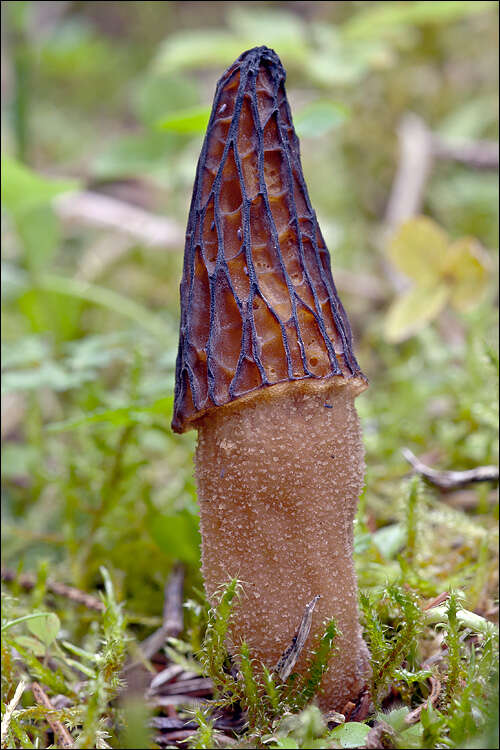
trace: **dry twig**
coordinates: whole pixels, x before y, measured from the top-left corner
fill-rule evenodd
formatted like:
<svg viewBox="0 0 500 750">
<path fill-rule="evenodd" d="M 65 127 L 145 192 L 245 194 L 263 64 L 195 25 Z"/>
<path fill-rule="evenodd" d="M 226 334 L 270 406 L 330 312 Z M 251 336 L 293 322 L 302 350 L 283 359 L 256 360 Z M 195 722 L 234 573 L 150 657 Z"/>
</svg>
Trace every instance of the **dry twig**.
<svg viewBox="0 0 500 750">
<path fill-rule="evenodd" d="M 417 473 L 424 477 L 427 481 L 445 491 L 450 491 L 467 485 L 473 483 L 489 481 L 492 482 L 498 482 L 499 476 L 499 471 L 498 467 L 492 466 L 483 466 L 473 469 L 465 471 L 441 471 L 435 470 L 422 463 L 408 448 L 403 448 L 402 452 L 405 459 L 410 463 Z"/>
<path fill-rule="evenodd" d="M 73 739 L 72 737 L 62 722 L 51 717 L 50 714 L 46 714 L 46 718 L 60 746 L 64 748 L 74 748 Z M 51 711 L 55 710 L 49 698 L 41 686 L 37 682 L 33 682 L 31 688 L 36 701 L 39 705 L 43 706 Z"/>
<path fill-rule="evenodd" d="M 473 168 L 498 169 L 499 163 L 499 149 L 497 144 L 491 141 L 451 140 L 431 131 L 422 118 L 413 113 L 406 113 L 402 118 L 398 128 L 399 156 L 397 167 L 385 213 L 384 226 L 380 238 L 380 245 L 384 247 L 388 238 L 400 224 L 418 214 L 420 211 L 427 182 L 436 160 L 451 160 L 460 162 Z M 403 292 L 409 285 L 407 278 L 384 259 L 385 272 L 389 281 L 397 292 Z"/>
<path fill-rule="evenodd" d="M 162 626 L 154 632 L 138 645 L 138 654 L 130 659 L 123 669 L 123 673 L 126 675 L 127 693 L 145 693 L 148 699 L 152 699 L 161 688 L 165 684 L 176 678 L 183 670 L 176 665 L 171 665 L 158 674 L 151 680 L 151 666 L 148 661 L 164 646 L 167 637 L 177 637 L 183 630 L 183 613 L 182 609 L 184 570 L 182 564 L 177 564 L 166 582 Z M 174 703 L 173 699 L 169 702 Z"/>
<path fill-rule="evenodd" d="M 54 594 L 64 597 L 78 604 L 81 604 L 92 610 L 100 611 L 104 611 L 105 607 L 102 601 L 95 597 L 83 591 L 60 582 L 48 579 L 46 583 L 47 590 Z M 36 581 L 35 577 L 29 574 L 22 574 L 18 577 L 15 572 L 9 569 L 2 569 L 1 574 L 2 581 L 11 582 L 15 581 L 24 589 L 28 591 L 32 589 L 35 585 Z"/>
<path fill-rule="evenodd" d="M 13 391 L 5 393 L 1 395 L 1 413 L 2 417 L 0 427 L 0 434 L 2 441 L 13 435 L 21 423 L 24 417 L 26 409 L 26 401 L 25 394 Z"/>
<path fill-rule="evenodd" d="M 383 748 L 394 748 L 395 746 L 396 732 L 385 722 L 379 720 L 370 730 L 365 741 L 364 747 L 373 750 L 377 750 Z"/>
<path fill-rule="evenodd" d="M 433 152 L 430 132 L 425 123 L 420 117 L 408 112 L 402 119 L 398 128 L 399 158 L 396 174 L 393 181 L 391 193 L 386 210 L 385 221 L 391 231 L 404 221 L 415 215 L 419 212 L 426 183 L 432 168 L 433 160 Z"/>
<path fill-rule="evenodd" d="M 73 193 L 66 193 L 57 197 L 54 202 L 54 208 L 59 217 L 66 223 L 87 226 L 116 231 L 129 236 L 134 240 L 151 247 L 176 250 L 184 244 L 184 232 L 176 222 L 171 219 L 153 214 L 123 201 L 96 192 L 84 191 Z"/>
<path fill-rule="evenodd" d="M 183 667 L 177 664 L 171 664 L 163 670 L 156 674 L 152 680 L 147 694 L 151 695 L 161 691 L 162 686 L 180 677 L 184 670 Z"/>
<path fill-rule="evenodd" d="M 457 161 L 474 168 L 499 169 L 499 145 L 493 141 L 451 140 L 432 132 L 422 118 L 412 113 L 408 113 L 403 116 L 398 129 L 399 151 L 399 161 L 386 211 L 385 222 L 393 228 L 419 212 L 427 180 L 436 159 Z"/>
<path fill-rule="evenodd" d="M 179 730 L 172 731 L 165 735 L 160 735 L 155 738 L 155 743 L 161 746 L 167 746 L 171 747 L 171 743 L 177 743 L 181 742 L 183 743 L 193 735 L 196 730 L 194 729 L 181 729 Z"/>
<path fill-rule="evenodd" d="M 428 698 L 419 706 L 405 717 L 405 724 L 410 725 L 417 723 L 420 719 L 423 708 L 427 709 L 429 705 L 435 706 L 439 697 L 441 689 L 441 682 L 436 677 L 430 676 L 428 679 L 431 686 L 431 691 Z"/>
<path fill-rule="evenodd" d="M 449 140 L 432 133 L 432 146 L 435 157 L 440 159 L 457 161 L 471 167 L 478 169 L 488 169 L 495 170 L 499 168 L 499 148 L 498 144 L 492 141 L 484 140 L 471 140 L 465 139 Z"/>
<path fill-rule="evenodd" d="M 167 637 L 175 637 L 179 636 L 183 628 L 183 614 L 182 605 L 184 574 L 184 568 L 181 564 L 177 564 L 174 568 L 165 586 L 165 594 L 163 614 L 163 625 L 142 642 L 140 646 L 143 656 L 147 659 L 151 658 L 164 644 Z"/>
<path fill-rule="evenodd" d="M 4 714 L 1 723 L 1 746 L 4 747 L 6 742 L 11 719 L 14 712 L 22 696 L 26 686 L 26 684 L 22 679 L 17 686 L 12 700 L 6 705 Z"/>
<path fill-rule="evenodd" d="M 165 597 L 163 613 L 163 627 L 169 637 L 178 637 L 181 633 L 183 629 L 183 611 L 182 607 L 184 576 L 184 566 L 178 563 L 174 568 L 170 577 L 165 587 Z"/>
<path fill-rule="evenodd" d="M 181 694 L 177 695 L 172 695 L 160 696 L 162 695 L 155 696 L 148 702 L 150 706 L 154 708 L 156 707 L 165 709 L 170 706 L 187 706 L 197 708 L 207 703 L 206 698 L 190 695 Z"/>
<path fill-rule="evenodd" d="M 211 679 L 196 677 L 192 679 L 179 680 L 170 682 L 163 685 L 161 690 L 161 694 L 167 696 L 175 695 L 194 696 L 198 697 L 210 695 L 212 694 L 214 688 Z"/>
<path fill-rule="evenodd" d="M 423 606 L 423 610 L 426 611 L 432 608 L 440 605 L 447 600 L 450 596 L 449 592 L 444 591 Z"/>
</svg>

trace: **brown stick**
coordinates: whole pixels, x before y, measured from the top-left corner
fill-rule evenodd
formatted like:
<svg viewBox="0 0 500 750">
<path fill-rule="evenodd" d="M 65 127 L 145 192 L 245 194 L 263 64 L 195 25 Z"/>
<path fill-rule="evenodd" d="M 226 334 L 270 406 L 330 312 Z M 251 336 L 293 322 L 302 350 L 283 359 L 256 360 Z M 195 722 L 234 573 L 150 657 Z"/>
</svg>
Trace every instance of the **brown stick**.
<svg viewBox="0 0 500 750">
<path fill-rule="evenodd" d="M 423 709 L 428 707 L 430 705 L 435 706 L 441 690 L 441 682 L 435 677 L 432 676 L 428 678 L 431 685 L 431 691 L 429 697 L 419 706 L 405 717 L 405 724 L 410 725 L 417 723 L 419 720 Z"/>
<path fill-rule="evenodd" d="M 87 191 L 77 193 L 66 193 L 59 196 L 54 200 L 54 208 L 60 219 L 66 223 L 95 227 L 122 233 L 150 247 L 165 249 L 178 250 L 182 246 L 184 239 L 184 233 L 182 229 L 174 220 L 159 216 L 133 205 L 100 193 Z"/>
<path fill-rule="evenodd" d="M 98 611 L 104 611 L 105 607 L 102 601 L 92 595 L 63 583 L 48 579 L 46 583 L 47 590 L 57 595 L 67 598 L 76 603 L 81 604 L 90 609 Z M 35 577 L 29 574 L 22 574 L 18 577 L 15 572 L 9 569 L 2 569 L 1 574 L 2 581 L 11 582 L 16 581 L 24 589 L 28 591 L 32 589 L 35 585 L 36 581 Z"/>
<path fill-rule="evenodd" d="M 184 578 L 184 566 L 178 563 L 174 568 L 165 586 L 165 597 L 163 613 L 163 627 L 168 637 L 178 637 L 184 628 L 182 603 Z"/>
<path fill-rule="evenodd" d="M 364 747 L 371 750 L 375 750 L 395 747 L 396 732 L 384 721 L 379 721 L 372 727 L 366 737 Z"/>
<path fill-rule="evenodd" d="M 499 168 L 499 148 L 498 144 L 492 141 L 484 140 L 477 140 L 475 141 L 466 139 L 448 140 L 432 133 L 432 146 L 435 157 L 440 159 L 457 161 L 477 169 L 489 169 L 494 170 Z"/>
<path fill-rule="evenodd" d="M 402 448 L 403 457 L 410 463 L 417 473 L 424 477 L 427 481 L 445 491 L 449 491 L 460 488 L 469 484 L 488 481 L 493 482 L 498 482 L 499 476 L 499 471 L 498 467 L 492 466 L 482 466 L 471 470 L 461 471 L 441 471 L 435 470 L 422 463 L 408 448 Z"/>
<path fill-rule="evenodd" d="M 155 675 L 151 682 L 148 693 L 153 694 L 157 692 L 161 692 L 161 687 L 166 684 L 176 679 L 184 672 L 184 668 L 180 665 L 176 664 L 171 664 L 163 670 Z"/>
<path fill-rule="evenodd" d="M 391 231 L 404 221 L 419 213 L 427 179 L 432 169 L 433 161 L 433 152 L 430 132 L 423 120 L 415 114 L 407 113 L 403 117 L 398 127 L 399 155 L 398 165 L 386 211 L 385 221 Z"/>
<path fill-rule="evenodd" d="M 415 114 L 410 112 L 403 115 L 398 127 L 399 158 L 385 213 L 384 224 L 379 240 L 380 247 L 385 247 L 388 237 L 392 235 L 399 225 L 417 215 L 420 211 L 428 179 L 437 160 L 451 160 L 460 162 L 473 168 L 490 169 L 499 169 L 499 152 L 498 145 L 491 141 L 452 140 L 444 138 L 430 130 L 424 120 Z M 397 292 L 403 292 L 409 285 L 408 279 L 395 268 L 387 259 L 383 258 L 384 269 L 388 280 Z"/>
<path fill-rule="evenodd" d="M 60 745 L 64 748 L 73 748 L 73 738 L 61 721 L 54 719 L 48 713 L 45 718 L 46 718 Z M 49 698 L 41 686 L 37 682 L 33 682 L 31 685 L 32 692 L 38 704 L 43 706 L 51 711 L 55 710 Z"/>
<path fill-rule="evenodd" d="M 403 117 L 398 128 L 400 155 L 398 166 L 386 212 L 386 222 L 393 227 L 410 218 L 419 212 L 426 183 L 435 159 L 458 161 L 471 167 L 480 168 L 499 169 L 499 145 L 492 141 L 460 139 L 454 140 L 447 139 L 431 131 L 423 119 L 412 113 L 407 113 Z"/>
<path fill-rule="evenodd" d="M 183 616 L 182 605 L 184 574 L 184 568 L 182 564 L 178 563 L 173 570 L 165 585 L 165 593 L 163 613 L 163 622 L 162 626 L 145 639 L 139 646 L 144 657 L 148 659 L 156 653 L 163 645 L 168 637 L 175 637 L 179 636 L 183 629 Z"/>
<path fill-rule="evenodd" d="M 449 598 L 450 594 L 445 591 L 440 594 L 427 603 L 423 607 L 424 612 L 425 611 L 441 604 Z"/>
<path fill-rule="evenodd" d="M 175 695 L 200 696 L 211 695 L 214 690 L 213 682 L 210 678 L 196 677 L 193 679 L 188 679 L 169 682 L 164 684 L 161 689 L 161 695 L 168 696 Z"/>
<path fill-rule="evenodd" d="M 149 705 L 153 707 L 166 708 L 169 706 L 191 706 L 198 707 L 207 703 L 207 699 L 192 695 L 184 695 L 186 694 L 179 695 L 173 694 L 175 695 L 161 695 L 153 696 L 148 702 Z"/>
<path fill-rule="evenodd" d="M 196 730 L 192 729 L 184 730 L 186 729 L 182 729 L 174 731 L 168 732 L 168 734 L 162 735 L 155 737 L 155 742 L 161 746 L 165 745 L 172 746 L 171 743 L 183 743 L 193 736 Z"/>
</svg>

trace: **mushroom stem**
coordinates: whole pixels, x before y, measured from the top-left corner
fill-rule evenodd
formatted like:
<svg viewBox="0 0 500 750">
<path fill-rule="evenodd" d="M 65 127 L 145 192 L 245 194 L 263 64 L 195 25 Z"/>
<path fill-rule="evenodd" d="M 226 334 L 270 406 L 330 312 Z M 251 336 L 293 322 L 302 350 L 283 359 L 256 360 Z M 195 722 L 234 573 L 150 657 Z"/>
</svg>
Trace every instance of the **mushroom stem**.
<svg viewBox="0 0 500 750">
<path fill-rule="evenodd" d="M 235 577 L 242 581 L 244 592 L 238 604 L 230 636 L 229 648 L 235 648 L 245 639 L 256 657 L 272 669 L 295 633 L 308 601 L 319 593 L 310 634 L 294 671 L 303 673 L 326 620 L 334 617 L 341 632 L 321 687 L 318 704 L 326 710 L 342 710 L 348 700 L 356 699 L 369 677 L 368 654 L 358 622 L 356 578 L 353 563 L 353 522 L 364 473 L 364 456 L 360 427 L 353 399 L 366 384 L 359 379 L 336 379 L 298 381 L 277 385 L 213 410 L 197 421 L 196 475 L 201 512 L 202 564 L 207 593 L 211 598 L 222 582 Z"/>
<path fill-rule="evenodd" d="M 240 578 L 245 592 L 235 613 L 229 646 L 236 649 L 243 638 L 263 662 L 273 669 L 295 633 L 307 603 L 320 595 L 309 635 L 295 668 L 303 672 L 326 619 L 335 618 L 342 635 L 322 683 L 321 706 L 328 710 L 342 710 L 348 700 L 356 700 L 369 674 L 368 660 L 357 617 L 357 590 L 352 558 L 353 520 L 363 477 L 363 447 L 353 398 L 368 385 L 353 353 L 350 325 L 332 279 L 329 255 L 310 202 L 300 162 L 300 150 L 285 92 L 285 71 L 275 52 L 263 46 L 244 52 L 225 72 L 217 85 L 212 112 L 199 161 L 187 229 L 184 267 L 181 285 L 181 319 L 172 428 L 178 432 L 197 427 L 196 473 L 201 510 L 203 572 L 209 598 L 228 579 Z"/>
</svg>

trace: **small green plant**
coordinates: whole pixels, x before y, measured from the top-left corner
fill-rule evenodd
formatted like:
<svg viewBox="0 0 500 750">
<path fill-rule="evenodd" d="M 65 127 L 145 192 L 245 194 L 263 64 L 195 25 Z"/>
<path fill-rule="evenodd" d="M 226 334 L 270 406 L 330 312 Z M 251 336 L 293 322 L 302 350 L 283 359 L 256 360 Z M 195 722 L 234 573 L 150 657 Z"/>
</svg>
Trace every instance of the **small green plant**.
<svg viewBox="0 0 500 750">
<path fill-rule="evenodd" d="M 213 727 L 213 723 L 209 718 L 209 710 L 204 710 L 198 709 L 194 714 L 194 719 L 198 725 L 198 728 L 196 732 L 189 741 L 189 747 L 195 750 L 207 750 L 216 746 L 216 741 L 217 733 Z"/>
<path fill-rule="evenodd" d="M 121 673 L 126 653 L 127 636 L 125 632 L 126 624 L 121 605 L 116 602 L 114 588 L 108 571 L 102 567 L 101 572 L 104 581 L 103 610 L 100 634 L 92 651 L 78 647 L 60 637 L 61 624 L 55 613 L 36 613 L 4 621 L 2 629 L 2 664 L 6 670 L 4 687 L 6 696 L 14 697 L 12 691 L 21 678 L 11 659 L 11 649 L 15 650 L 23 665 L 22 678 L 27 691 L 29 679 L 35 679 L 43 685 L 49 696 L 62 695 L 68 698 L 68 707 L 55 711 L 42 704 L 31 708 L 15 707 L 10 714 L 5 740 L 10 742 L 9 747 L 17 747 L 16 741 L 22 743 L 22 747 L 36 747 L 30 736 L 42 741 L 45 729 L 55 719 L 72 732 L 75 747 L 85 748 L 90 747 L 105 748 L 114 722 L 115 709 L 112 703 L 123 684 Z M 31 636 L 12 633 L 25 625 L 30 629 Z M 86 678 L 80 687 L 77 683 L 78 677 Z M 48 663 L 49 655 L 53 664 Z"/>
<path fill-rule="evenodd" d="M 209 610 L 207 624 L 203 644 L 199 654 L 199 659 L 203 669 L 213 682 L 216 696 L 220 696 L 234 686 L 234 680 L 229 673 L 229 657 L 226 650 L 225 641 L 233 608 L 233 603 L 241 589 L 241 584 L 234 578 L 226 587 L 221 587 L 217 596 L 218 600 L 217 605 Z"/>
<path fill-rule="evenodd" d="M 405 554 L 405 558 L 408 566 L 412 566 L 415 562 L 417 552 L 418 534 L 419 508 L 419 504 L 420 496 L 422 491 L 421 486 L 421 479 L 417 476 L 413 476 L 410 481 L 408 488 L 407 532 L 407 540 Z"/>
<path fill-rule="evenodd" d="M 307 675 L 302 679 L 303 684 L 297 687 L 297 696 L 294 701 L 294 705 L 298 708 L 302 708 L 308 704 L 314 697 L 320 688 L 322 678 L 328 668 L 328 664 L 335 649 L 335 638 L 340 634 L 334 618 L 326 623 L 325 629 L 317 647 L 312 654 L 309 669 Z"/>
<path fill-rule="evenodd" d="M 339 631 L 334 620 L 327 622 L 323 634 L 311 656 L 308 668 L 303 676 L 293 673 L 282 683 L 273 669 L 254 658 L 247 644 L 243 641 L 230 657 L 225 642 L 230 624 L 233 609 L 236 605 L 243 584 L 234 579 L 218 591 L 216 605 L 208 611 L 206 632 L 201 649 L 196 655 L 204 671 L 214 682 L 214 696 L 210 703 L 213 708 L 228 707 L 236 703 L 246 712 L 248 736 L 261 737 L 279 723 L 281 717 L 302 711 L 313 701 L 320 687 L 321 680 L 327 669 Z M 196 742 L 204 742 L 212 728 L 205 713 L 201 717 Z"/>
<path fill-rule="evenodd" d="M 371 656 L 372 666 L 372 696 L 377 705 L 383 697 L 388 686 L 400 677 L 399 669 L 403 663 L 415 664 L 415 651 L 417 647 L 417 639 L 423 628 L 423 615 L 414 593 L 393 584 L 385 589 L 381 598 L 377 600 L 362 593 L 360 599 Z M 391 626 L 382 622 L 382 616 L 391 620 Z"/>
<path fill-rule="evenodd" d="M 458 604 L 458 596 L 456 592 L 452 592 L 449 597 L 447 604 L 447 618 L 448 622 L 446 630 L 446 644 L 448 652 L 448 669 L 446 681 L 445 705 L 450 705 L 458 691 L 459 687 L 459 683 L 463 672 L 461 660 L 461 648 L 459 627 L 459 623 L 457 618 Z"/>
</svg>

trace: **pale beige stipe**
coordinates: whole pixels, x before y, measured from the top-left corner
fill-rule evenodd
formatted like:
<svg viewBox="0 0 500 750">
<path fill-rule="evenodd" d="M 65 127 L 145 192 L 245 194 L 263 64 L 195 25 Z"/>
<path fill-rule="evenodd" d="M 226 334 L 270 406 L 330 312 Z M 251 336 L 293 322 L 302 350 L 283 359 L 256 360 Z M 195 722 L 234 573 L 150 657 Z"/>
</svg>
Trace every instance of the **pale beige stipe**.
<svg viewBox="0 0 500 750">
<path fill-rule="evenodd" d="M 358 390 L 355 382 L 337 379 L 291 383 L 259 392 L 255 397 L 217 408 L 197 422 L 198 436 L 196 475 L 201 512 L 203 578 L 210 597 L 223 582 L 237 576 L 245 588 L 238 604 L 231 633 L 230 648 L 245 639 L 254 655 L 272 668 L 294 636 L 308 602 L 316 595 L 322 595 L 315 608 L 311 632 L 294 671 L 303 671 L 311 649 L 323 631 L 324 620 L 334 616 L 343 635 L 337 639 L 337 652 L 323 681 L 318 703 L 325 710 L 341 710 L 348 700 L 356 700 L 369 675 L 368 654 L 358 621 L 357 588 L 352 558 L 353 522 L 364 473 L 364 457 L 360 426 L 353 402 Z"/>
</svg>

